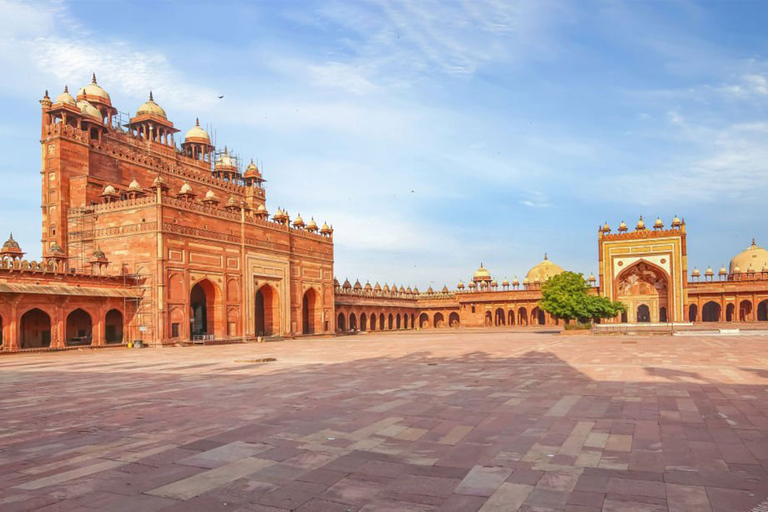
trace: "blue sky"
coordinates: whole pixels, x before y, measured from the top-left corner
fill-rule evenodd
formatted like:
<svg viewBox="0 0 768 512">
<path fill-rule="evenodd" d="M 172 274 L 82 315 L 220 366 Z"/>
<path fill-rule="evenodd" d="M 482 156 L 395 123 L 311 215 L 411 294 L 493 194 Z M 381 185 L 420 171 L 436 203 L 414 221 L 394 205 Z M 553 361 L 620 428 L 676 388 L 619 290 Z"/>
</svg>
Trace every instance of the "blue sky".
<svg viewBox="0 0 768 512">
<path fill-rule="evenodd" d="M 719 268 L 754 238 L 768 246 L 768 34 L 763 30 L 768 8 L 765 2 L 462 1 L 394 0 L 219 2 L 21 2 L 0 0 L 0 151 L 1 199 L 0 233 L 11 232 L 33 259 L 40 255 L 39 100 L 46 88 L 54 96 L 67 84 L 74 90 L 88 82 L 93 71 L 119 110 L 133 114 L 151 90 L 179 129 L 186 130 L 196 119 L 214 128 L 218 145 L 232 147 L 242 158 L 263 160 L 269 210 L 279 207 L 335 225 L 337 277 L 440 288 L 469 278 L 481 260 L 497 279 L 521 277 L 547 253 L 561 267 L 586 273 L 597 271 L 597 226 L 607 220 L 614 229 L 622 219 L 632 226 L 641 214 L 651 223 L 659 214 L 667 224 L 676 213 L 688 222 L 690 266 Z"/>
</svg>

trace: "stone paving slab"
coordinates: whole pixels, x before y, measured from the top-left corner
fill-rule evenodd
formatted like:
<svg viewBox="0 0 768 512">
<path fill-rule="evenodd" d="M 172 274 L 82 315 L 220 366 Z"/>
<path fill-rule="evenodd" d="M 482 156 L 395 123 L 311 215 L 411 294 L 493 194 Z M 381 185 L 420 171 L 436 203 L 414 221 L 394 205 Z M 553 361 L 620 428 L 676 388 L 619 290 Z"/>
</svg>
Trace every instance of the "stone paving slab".
<svg viewBox="0 0 768 512">
<path fill-rule="evenodd" d="M 21 354 L 0 358 L 0 510 L 219 511 L 489 511 L 658 511 L 749 512 L 768 498 L 768 338 L 759 336 L 600 337 L 486 330 L 380 334 L 247 345 Z M 275 357 L 275 362 L 255 365 L 248 360 Z"/>
</svg>

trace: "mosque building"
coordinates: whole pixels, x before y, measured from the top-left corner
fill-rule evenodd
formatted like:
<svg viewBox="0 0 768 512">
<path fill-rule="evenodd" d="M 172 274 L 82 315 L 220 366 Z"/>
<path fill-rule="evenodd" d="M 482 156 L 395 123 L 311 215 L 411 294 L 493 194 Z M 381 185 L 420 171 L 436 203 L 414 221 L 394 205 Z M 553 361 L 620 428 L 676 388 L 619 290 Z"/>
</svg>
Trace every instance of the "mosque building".
<svg viewBox="0 0 768 512">
<path fill-rule="evenodd" d="M 5 351 L 60 349 L 71 346 L 111 346 L 140 338 L 151 345 L 255 339 L 264 336 L 296 336 L 384 330 L 545 325 L 558 323 L 539 307 L 542 283 L 564 271 L 546 256 L 520 280 L 500 282 L 482 264 L 466 284 L 460 280 L 454 289 L 424 290 L 400 286 L 334 280 L 333 228 L 278 208 L 271 214 L 266 207 L 265 178 L 253 161 L 246 165 L 227 147 L 217 148 L 198 120 L 177 145 L 178 130 L 151 93 L 130 119 L 124 119 L 95 77 L 74 96 L 66 88 L 52 101 L 47 92 L 42 99 L 41 156 L 42 261 L 28 261 L 12 234 L 0 250 L 0 347 Z M 667 229 L 659 218 L 649 229 L 641 218 L 633 231 L 623 221 L 614 233 L 606 223 L 598 229 L 599 277 L 589 276 L 590 292 L 625 302 L 628 311 L 610 323 L 768 322 L 768 252 L 755 243 L 733 258 L 729 267 L 688 270 L 685 222 L 676 217 Z"/>
</svg>

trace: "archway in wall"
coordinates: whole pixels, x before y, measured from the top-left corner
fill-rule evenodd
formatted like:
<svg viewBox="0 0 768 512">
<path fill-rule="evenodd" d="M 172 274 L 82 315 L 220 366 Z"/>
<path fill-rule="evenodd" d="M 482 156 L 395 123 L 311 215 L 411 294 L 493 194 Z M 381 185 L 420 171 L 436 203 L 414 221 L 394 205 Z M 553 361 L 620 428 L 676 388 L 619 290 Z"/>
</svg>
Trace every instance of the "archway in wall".
<svg viewBox="0 0 768 512">
<path fill-rule="evenodd" d="M 346 326 L 345 317 L 343 313 L 339 313 L 337 319 L 337 331 L 342 332 L 346 332 Z"/>
<path fill-rule="evenodd" d="M 747 300 L 742 300 L 739 306 L 739 322 L 748 322 L 752 321 L 752 303 Z"/>
<path fill-rule="evenodd" d="M 302 331 L 304 335 L 313 334 L 319 331 L 317 323 L 321 316 L 318 307 L 318 294 L 313 288 L 309 288 L 303 295 L 302 304 Z"/>
<path fill-rule="evenodd" d="M 518 324 L 527 326 L 528 324 L 528 319 L 527 312 L 526 308 L 523 307 L 518 310 Z"/>
<path fill-rule="evenodd" d="M 768 300 L 763 300 L 758 304 L 757 311 L 757 321 L 768 321 Z"/>
<path fill-rule="evenodd" d="M 364 332 L 367 331 L 367 317 L 366 313 L 361 313 L 360 318 L 360 330 Z"/>
<path fill-rule="evenodd" d="M 0 317 L 0 347 L 4 346 L 3 345 L 3 319 L 1 315 Z"/>
<path fill-rule="evenodd" d="M 105 318 L 105 341 L 109 344 L 117 344 L 123 342 L 123 315 L 118 309 L 113 309 L 108 311 Z"/>
<path fill-rule="evenodd" d="M 411 313 L 410 317 L 410 321 L 411 329 L 413 329 L 415 325 L 415 314 L 413 313 Z"/>
<path fill-rule="evenodd" d="M 430 328 L 429 327 L 429 316 L 425 313 L 421 313 L 418 320 L 419 324 L 418 324 L 420 329 Z"/>
<path fill-rule="evenodd" d="M 492 314 L 490 311 L 486 311 L 484 318 L 484 324 L 486 327 L 494 325 L 493 324 L 493 319 Z"/>
<path fill-rule="evenodd" d="M 719 322 L 721 318 L 721 305 L 713 301 L 710 301 L 705 304 L 702 309 L 702 322 Z"/>
<path fill-rule="evenodd" d="M 370 316 L 370 330 L 372 331 L 376 331 L 377 323 L 377 315 L 373 312 Z"/>
<path fill-rule="evenodd" d="M 546 321 L 546 315 L 544 311 L 540 308 L 536 307 L 536 316 L 538 325 L 545 325 Z"/>
<path fill-rule="evenodd" d="M 695 304 L 691 304 L 688 309 L 688 321 L 690 322 L 694 322 L 698 321 L 698 306 Z"/>
<path fill-rule="evenodd" d="M 385 317 L 384 313 L 380 313 L 379 318 L 379 330 L 381 331 L 385 330 Z"/>
<path fill-rule="evenodd" d="M 435 328 L 441 328 L 445 327 L 445 324 L 444 315 L 440 312 L 434 314 L 434 320 L 433 324 Z"/>
<path fill-rule="evenodd" d="M 668 312 L 670 305 L 669 292 L 669 277 L 665 270 L 645 260 L 639 260 L 622 271 L 616 278 L 614 288 L 614 295 L 617 300 L 625 304 L 630 315 L 629 322 L 645 322 L 638 317 L 641 304 L 648 307 L 648 322 L 659 322 L 658 314 L 663 306 Z"/>
<path fill-rule="evenodd" d="M 659 321 L 662 323 L 667 323 L 668 321 L 667 312 L 666 307 L 661 307 L 659 311 Z"/>
<path fill-rule="evenodd" d="M 504 326 L 505 324 L 505 319 L 506 321 L 504 310 L 498 307 L 495 311 L 494 318 L 494 322 L 495 326 Z"/>
<path fill-rule="evenodd" d="M 82 309 L 78 308 L 73 311 L 67 316 L 66 325 L 66 345 L 92 345 L 92 320 L 89 314 Z"/>
<path fill-rule="evenodd" d="M 396 329 L 399 330 L 401 329 L 402 318 L 400 313 L 399 312 L 396 316 Z"/>
<path fill-rule="evenodd" d="M 409 316 L 406 312 L 404 315 L 403 313 L 403 327 L 406 331 L 409 327 Z"/>
<path fill-rule="evenodd" d="M 731 322 L 735 320 L 734 319 L 735 305 L 731 303 L 726 305 L 726 310 L 725 319 L 727 322 Z"/>
<path fill-rule="evenodd" d="M 514 310 L 509 310 L 507 316 L 508 321 L 508 325 L 515 325 L 515 314 Z"/>
<path fill-rule="evenodd" d="M 460 317 L 458 313 L 454 312 L 452 312 L 451 314 L 450 312 L 448 323 L 449 321 L 449 327 L 453 328 L 457 328 L 460 327 Z"/>
<path fill-rule="evenodd" d="M 51 323 L 50 316 L 45 312 L 37 308 L 26 312 L 21 318 L 20 327 L 20 344 L 22 349 L 29 348 L 35 348 L 50 347 L 51 343 Z"/>
<path fill-rule="evenodd" d="M 357 318 L 355 314 L 356 313 L 350 313 L 349 316 L 349 330 L 353 332 L 357 330 Z"/>
<path fill-rule="evenodd" d="M 636 318 L 637 323 L 647 323 L 651 321 L 650 309 L 647 304 L 642 304 L 637 307 Z"/>
<path fill-rule="evenodd" d="M 203 279 L 192 287 L 190 294 L 190 314 L 189 318 L 190 326 L 190 335 L 191 339 L 198 339 L 202 337 L 211 336 L 215 333 L 214 329 L 216 320 L 215 314 L 216 289 L 211 281 L 207 279 Z"/>
<path fill-rule="evenodd" d="M 255 334 L 258 336 L 271 336 L 280 332 L 280 326 L 279 303 L 277 292 L 271 285 L 265 284 L 258 289 L 255 296 Z"/>
<path fill-rule="evenodd" d="M 391 312 L 388 316 L 388 330 L 393 330 L 394 322 L 394 318 L 392 313 Z"/>
</svg>

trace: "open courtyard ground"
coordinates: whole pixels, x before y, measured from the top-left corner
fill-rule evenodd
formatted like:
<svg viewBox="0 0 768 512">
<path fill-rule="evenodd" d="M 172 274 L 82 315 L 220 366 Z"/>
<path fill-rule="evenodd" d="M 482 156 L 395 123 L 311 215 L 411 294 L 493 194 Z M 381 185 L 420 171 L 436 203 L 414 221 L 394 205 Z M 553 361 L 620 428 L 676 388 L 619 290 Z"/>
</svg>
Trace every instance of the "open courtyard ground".
<svg viewBox="0 0 768 512">
<path fill-rule="evenodd" d="M 451 332 L 375 334 L 257 344 L 135 350 L 113 349 L 14 355 L 0 358 L 0 509 L 4 511 L 304 511 L 572 511 L 750 511 L 768 498 L 768 336 L 630 337 L 567 336 L 543 332 L 455 331 Z"/>
</svg>

